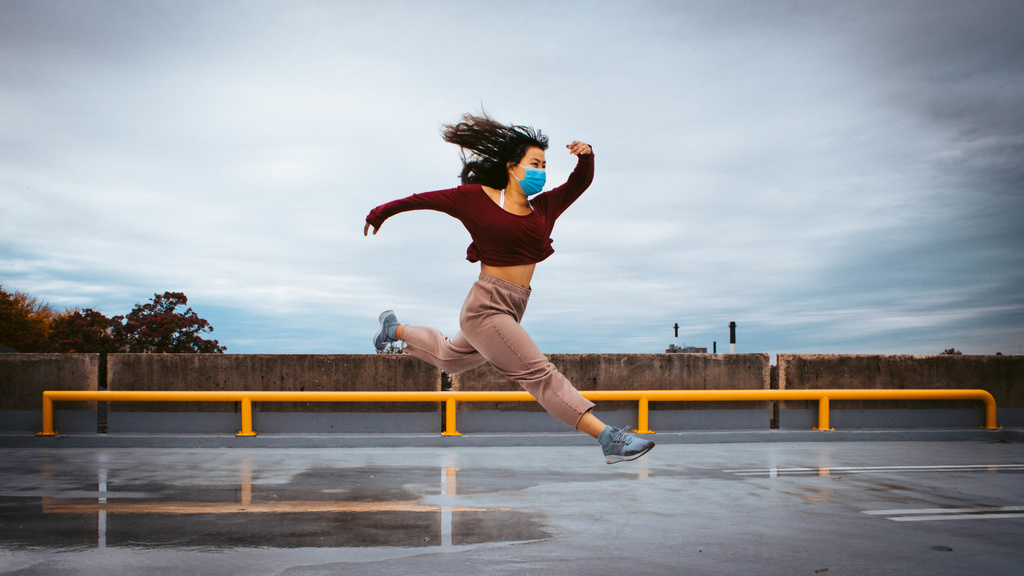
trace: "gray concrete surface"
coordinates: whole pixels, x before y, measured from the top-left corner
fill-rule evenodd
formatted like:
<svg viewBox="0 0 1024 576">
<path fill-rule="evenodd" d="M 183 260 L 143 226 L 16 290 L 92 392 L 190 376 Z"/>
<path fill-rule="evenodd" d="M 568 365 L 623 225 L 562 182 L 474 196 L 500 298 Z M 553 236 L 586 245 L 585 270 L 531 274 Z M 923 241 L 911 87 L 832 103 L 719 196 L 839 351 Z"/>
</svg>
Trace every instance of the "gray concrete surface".
<svg viewBox="0 0 1024 576">
<path fill-rule="evenodd" d="M 649 389 L 720 390 L 734 389 L 749 390 L 769 389 L 771 384 L 771 366 L 769 353 L 737 354 L 628 354 L 548 354 L 552 364 L 580 391 Z M 521 391 L 521 386 L 501 374 L 488 362 L 475 368 L 452 376 L 452 389 L 458 391 Z M 694 411 L 711 410 L 747 409 L 758 406 L 768 408 L 770 403 L 674 402 L 657 402 L 657 409 Z M 467 413 L 482 411 L 505 410 L 543 412 L 543 408 L 537 403 L 505 403 L 469 402 L 459 404 L 459 411 Z M 598 404 L 601 411 L 636 410 L 636 402 L 621 401 L 603 401 Z"/>
<path fill-rule="evenodd" d="M 333 391 L 441 391 L 441 369 L 407 355 L 344 354 L 112 354 L 107 357 L 107 390 L 180 390 L 220 391 L 224 390 Z M 259 404 L 264 412 L 286 412 L 324 413 L 337 412 L 390 413 L 440 411 L 439 403 L 371 403 L 269 402 Z M 236 405 L 230 402 L 163 402 L 155 403 L 111 402 L 111 412 L 236 412 Z"/>
<path fill-rule="evenodd" d="M 806 442 L 661 444 L 639 461 L 607 466 L 596 446 L 534 446 L 281 449 L 265 448 L 3 448 L 0 455 L 0 574 L 236 574 L 257 575 L 382 574 L 760 574 L 1019 574 L 1024 557 L 1024 444 L 1005 438 L 965 442 Z"/>
</svg>

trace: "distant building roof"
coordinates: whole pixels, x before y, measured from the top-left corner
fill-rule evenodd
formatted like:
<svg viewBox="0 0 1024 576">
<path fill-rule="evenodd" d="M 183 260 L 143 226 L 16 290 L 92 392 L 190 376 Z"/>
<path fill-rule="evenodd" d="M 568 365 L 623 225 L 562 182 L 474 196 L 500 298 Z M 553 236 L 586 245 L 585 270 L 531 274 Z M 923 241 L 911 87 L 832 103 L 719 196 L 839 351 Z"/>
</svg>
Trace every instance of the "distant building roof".
<svg viewBox="0 0 1024 576">
<path fill-rule="evenodd" d="M 18 353 L 18 351 L 8 347 L 1 344 L 0 345 L 0 353 Z"/>
<path fill-rule="evenodd" d="M 707 353 L 707 348 L 696 347 L 688 346 L 680 347 L 670 344 L 668 349 L 666 349 L 666 353 Z"/>
</svg>

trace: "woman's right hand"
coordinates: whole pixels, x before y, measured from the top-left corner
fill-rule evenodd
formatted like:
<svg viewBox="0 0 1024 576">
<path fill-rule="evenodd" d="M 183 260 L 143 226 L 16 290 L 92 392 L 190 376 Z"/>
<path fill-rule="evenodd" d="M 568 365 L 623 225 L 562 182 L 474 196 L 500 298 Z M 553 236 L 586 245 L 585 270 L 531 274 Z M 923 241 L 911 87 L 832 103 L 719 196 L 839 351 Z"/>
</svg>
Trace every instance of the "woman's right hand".
<svg viewBox="0 0 1024 576">
<path fill-rule="evenodd" d="M 371 223 L 367 222 L 364 227 L 364 237 L 369 235 L 368 234 L 368 233 L 371 228 Z M 373 235 L 377 234 L 378 230 L 379 229 L 375 228 L 373 230 Z"/>
</svg>

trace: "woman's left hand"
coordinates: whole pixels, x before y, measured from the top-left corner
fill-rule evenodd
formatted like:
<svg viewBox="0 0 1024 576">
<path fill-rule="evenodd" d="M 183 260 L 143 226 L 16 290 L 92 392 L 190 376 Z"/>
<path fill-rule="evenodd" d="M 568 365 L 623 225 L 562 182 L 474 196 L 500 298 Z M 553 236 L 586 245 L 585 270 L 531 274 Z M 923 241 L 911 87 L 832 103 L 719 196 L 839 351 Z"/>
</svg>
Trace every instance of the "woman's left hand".
<svg viewBox="0 0 1024 576">
<path fill-rule="evenodd" d="M 572 154 L 577 155 L 587 155 L 592 154 L 592 148 L 587 144 L 579 141 L 575 141 L 570 144 L 566 146 Z"/>
</svg>

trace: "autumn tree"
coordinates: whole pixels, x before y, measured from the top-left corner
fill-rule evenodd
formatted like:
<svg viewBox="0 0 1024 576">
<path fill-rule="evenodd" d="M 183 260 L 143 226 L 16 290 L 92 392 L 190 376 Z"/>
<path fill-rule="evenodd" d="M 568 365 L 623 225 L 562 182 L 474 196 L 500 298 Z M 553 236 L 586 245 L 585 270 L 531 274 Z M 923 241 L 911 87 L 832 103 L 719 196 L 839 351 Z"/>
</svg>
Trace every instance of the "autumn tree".
<svg viewBox="0 0 1024 576">
<path fill-rule="evenodd" d="M 190 308 L 180 313 L 177 308 L 186 306 L 188 301 L 185 294 L 178 292 L 166 292 L 162 295 L 156 294 L 148 304 L 138 304 L 124 319 L 123 324 L 115 328 L 115 334 L 123 340 L 127 352 L 170 353 L 222 353 L 227 347 L 220 346 L 217 340 L 206 340 L 200 334 L 213 332 L 213 328 L 207 320 L 201 318 Z"/>
<path fill-rule="evenodd" d="M 148 304 L 137 304 L 129 315 L 110 318 L 93 309 L 79 310 L 75 309 L 57 313 L 52 307 L 22 292 L 8 293 L 0 285 L 0 344 L 21 352 L 71 352 L 94 353 L 132 352 L 171 353 L 181 352 L 202 353 L 221 353 L 227 349 L 215 340 L 203 339 L 202 334 L 213 332 L 213 328 L 208 321 L 197 316 L 191 308 L 179 311 L 188 301 L 184 293 L 168 292 L 156 294 Z"/>
<path fill-rule="evenodd" d="M 53 352 L 103 353 L 120 352 L 126 348 L 122 332 L 122 317 L 108 318 L 100 312 L 90 309 L 80 310 L 72 310 L 58 316 L 52 321 L 49 337 L 50 346 Z"/>
<path fill-rule="evenodd" d="M 51 321 L 55 314 L 54 309 L 49 305 L 41 302 L 25 293 L 19 292 L 9 293 L 0 286 L 0 343 L 21 352 L 43 352 L 48 351 L 49 346 L 47 337 Z"/>
</svg>

